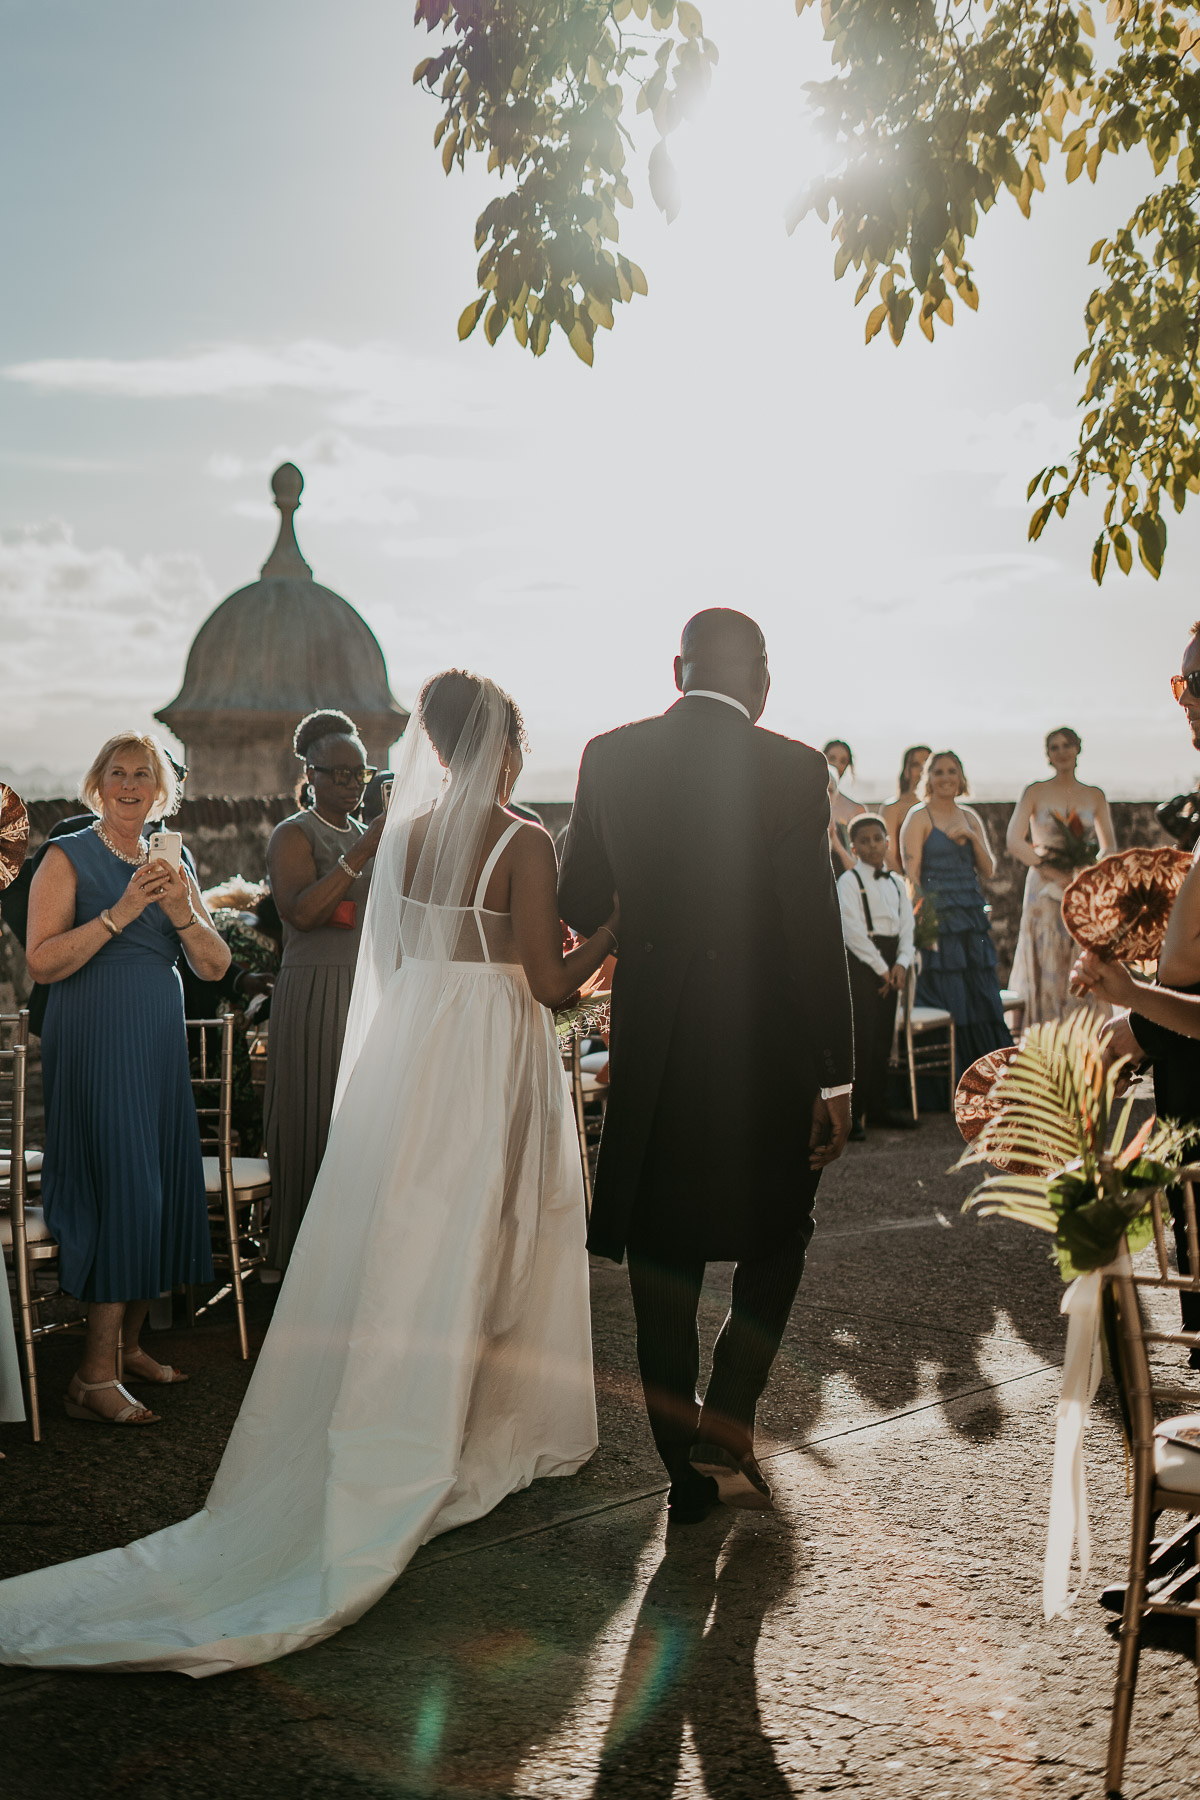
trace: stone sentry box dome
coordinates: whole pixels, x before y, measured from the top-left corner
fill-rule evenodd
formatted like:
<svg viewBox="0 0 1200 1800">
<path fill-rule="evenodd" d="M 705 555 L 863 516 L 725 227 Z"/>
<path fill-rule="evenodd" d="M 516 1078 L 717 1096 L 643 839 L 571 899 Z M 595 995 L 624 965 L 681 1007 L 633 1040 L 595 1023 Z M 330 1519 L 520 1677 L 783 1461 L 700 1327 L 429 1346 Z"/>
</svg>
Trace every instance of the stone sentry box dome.
<svg viewBox="0 0 1200 1800">
<path fill-rule="evenodd" d="M 340 708 L 358 724 L 371 762 L 383 767 L 409 716 L 390 691 L 383 652 L 365 621 L 344 598 L 315 582 L 297 544 L 293 522 L 304 480 L 296 465 L 284 463 L 270 481 L 281 518 L 278 540 L 257 581 L 227 597 L 202 625 L 189 650 L 182 689 L 174 700 L 155 714 L 185 745 L 189 794 L 249 797 L 292 792 L 300 771 L 290 745 L 299 718 L 318 708 Z"/>
</svg>

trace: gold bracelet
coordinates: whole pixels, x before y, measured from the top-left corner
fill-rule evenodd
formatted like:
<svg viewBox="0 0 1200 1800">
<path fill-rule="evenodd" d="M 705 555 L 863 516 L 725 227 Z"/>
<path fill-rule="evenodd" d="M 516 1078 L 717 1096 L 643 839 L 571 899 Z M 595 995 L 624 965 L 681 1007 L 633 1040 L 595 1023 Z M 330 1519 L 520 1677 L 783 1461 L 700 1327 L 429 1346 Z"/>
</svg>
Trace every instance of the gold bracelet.
<svg viewBox="0 0 1200 1800">
<path fill-rule="evenodd" d="M 122 932 L 123 928 L 119 927 L 113 920 L 109 908 L 104 908 L 98 916 L 110 936 L 114 938 Z"/>
<path fill-rule="evenodd" d="M 606 933 L 612 941 L 612 951 L 608 954 L 617 955 L 619 951 L 619 943 L 617 937 L 607 925 L 602 925 L 598 930 Z"/>
</svg>

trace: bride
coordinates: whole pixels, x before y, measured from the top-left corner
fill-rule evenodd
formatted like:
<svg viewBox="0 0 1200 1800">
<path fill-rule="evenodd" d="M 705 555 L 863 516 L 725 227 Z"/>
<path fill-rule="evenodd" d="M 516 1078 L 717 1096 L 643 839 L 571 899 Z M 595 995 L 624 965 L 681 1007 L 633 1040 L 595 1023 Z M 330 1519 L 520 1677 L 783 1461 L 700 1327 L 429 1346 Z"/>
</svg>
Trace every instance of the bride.
<svg viewBox="0 0 1200 1800">
<path fill-rule="evenodd" d="M 550 838 L 504 810 L 522 763 L 523 724 L 515 704 L 489 680 L 450 670 L 426 683 L 405 739 L 370 892 L 328 1147 L 267 1338 L 203 1511 L 136 1543 L 0 1583 L 0 1662 L 30 1666 L 182 1671 L 198 1677 L 271 1660 L 329 1636 L 374 1605 L 426 1539 L 480 1516 L 537 1477 L 574 1474 L 597 1447 L 582 1178 L 550 1008 L 565 1001 L 615 947 L 617 917 L 564 958 Z"/>
</svg>

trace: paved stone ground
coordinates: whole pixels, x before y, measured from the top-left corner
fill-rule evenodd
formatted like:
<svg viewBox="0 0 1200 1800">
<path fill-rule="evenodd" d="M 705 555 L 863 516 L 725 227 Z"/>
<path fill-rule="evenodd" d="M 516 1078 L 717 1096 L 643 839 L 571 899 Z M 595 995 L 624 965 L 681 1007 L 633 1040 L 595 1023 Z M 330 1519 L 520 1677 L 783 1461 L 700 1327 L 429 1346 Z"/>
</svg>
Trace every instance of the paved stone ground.
<svg viewBox="0 0 1200 1800">
<path fill-rule="evenodd" d="M 874 1136 L 827 1176 L 803 1291 L 762 1412 L 760 1439 L 779 1501 L 775 1515 L 718 1515 L 665 1541 L 663 1484 L 639 1407 L 625 1274 L 607 1264 L 592 1268 L 602 1447 L 585 1472 L 513 1497 L 486 1520 L 427 1545 L 383 1602 L 357 1626 L 310 1652 L 254 1671 L 210 1679 L 0 1672 L 2 1790 L 33 1800 L 119 1795 L 145 1800 L 402 1796 L 754 1800 L 848 1792 L 878 1800 L 1099 1796 L 1116 1649 L 1094 1592 L 1123 1571 L 1128 1515 L 1120 1440 L 1102 1394 L 1088 1444 L 1096 1566 L 1070 1619 L 1042 1623 L 1040 1574 L 1062 1327 L 1059 1282 L 1040 1234 L 959 1214 L 968 1180 L 944 1173 L 958 1148 L 948 1121 L 929 1121 L 914 1139 Z M 70 1425 L 52 1405 L 40 1448 L 17 1427 L 0 1427 L 0 1575 L 89 1552 L 168 1524 L 201 1503 L 246 1379 L 224 1321 L 158 1341 L 194 1378 L 162 1399 L 163 1427 L 132 1434 Z M 1154 1644 L 1144 1653 L 1125 1794 L 1183 1800 L 1200 1790 L 1195 1673 L 1188 1642 Z M 59 1338 L 41 1356 L 48 1395 L 64 1387 L 75 1350 Z M 726 1270 L 713 1268 L 703 1308 L 710 1337 L 721 1320 Z M 270 1297 L 255 1297 L 260 1334 Z"/>
</svg>

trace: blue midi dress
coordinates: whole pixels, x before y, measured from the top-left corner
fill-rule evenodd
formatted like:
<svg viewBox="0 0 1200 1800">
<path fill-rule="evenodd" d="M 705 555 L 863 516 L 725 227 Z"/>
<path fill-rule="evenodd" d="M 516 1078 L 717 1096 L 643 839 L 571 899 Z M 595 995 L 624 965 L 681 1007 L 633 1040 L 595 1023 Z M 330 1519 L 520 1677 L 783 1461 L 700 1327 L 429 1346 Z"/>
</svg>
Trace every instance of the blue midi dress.
<svg viewBox="0 0 1200 1800">
<path fill-rule="evenodd" d="M 997 959 L 970 843 L 956 843 L 937 827 L 932 825 L 923 850 L 920 887 L 935 898 L 938 921 L 938 947 L 924 950 L 916 988 L 916 1004 L 948 1010 L 956 1023 L 956 1078 L 979 1057 L 1013 1042 L 1005 1021 L 997 972 Z"/>
<path fill-rule="evenodd" d="M 73 975 L 51 984 L 42 1035 L 46 1128 L 42 1189 L 45 1219 L 60 1245 L 62 1287 L 86 1303 L 149 1300 L 177 1283 L 206 1282 L 213 1278 L 202 1155 L 188 1062 L 182 987 L 176 965 L 181 939 L 159 906 L 153 904 Z M 133 871 L 90 828 L 53 840 L 76 868 L 76 926 L 118 903 Z"/>
</svg>

